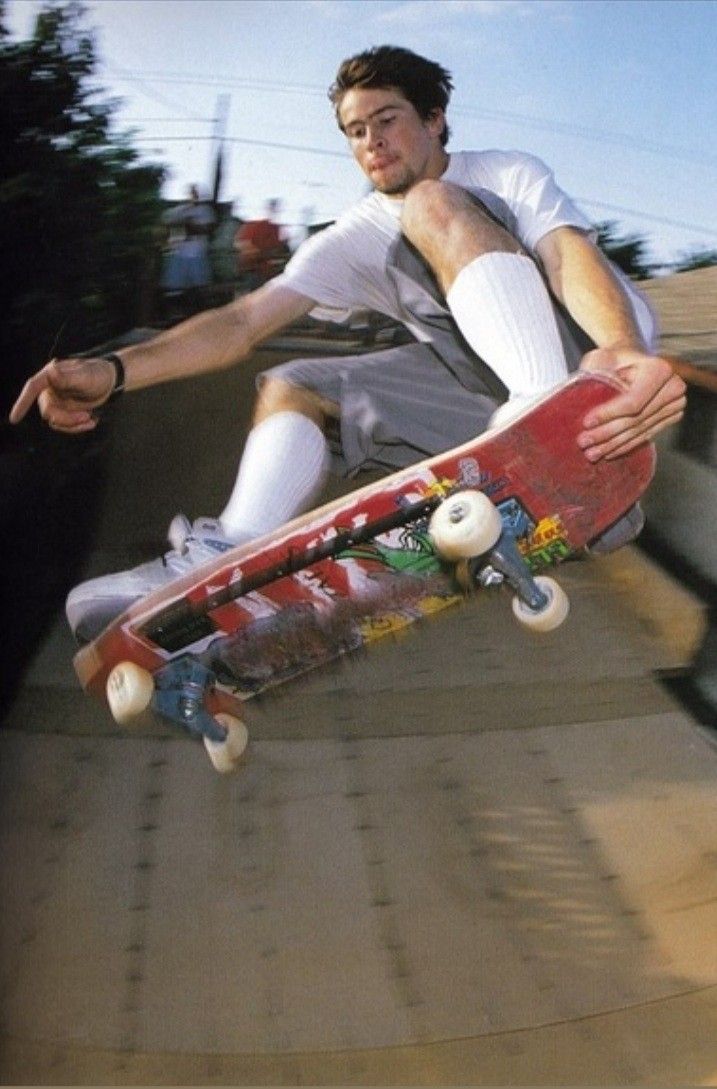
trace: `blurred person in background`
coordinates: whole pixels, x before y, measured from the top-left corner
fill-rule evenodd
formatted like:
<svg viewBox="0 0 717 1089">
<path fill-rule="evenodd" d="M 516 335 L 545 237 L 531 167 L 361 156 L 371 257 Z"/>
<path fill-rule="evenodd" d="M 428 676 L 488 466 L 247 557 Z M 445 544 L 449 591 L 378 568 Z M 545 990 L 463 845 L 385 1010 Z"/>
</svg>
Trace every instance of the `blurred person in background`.
<svg viewBox="0 0 717 1089">
<path fill-rule="evenodd" d="M 169 233 L 161 279 L 161 286 L 165 300 L 179 316 L 187 316 L 200 310 L 202 305 L 202 290 L 212 282 L 212 274 L 209 256 L 209 245 L 216 219 L 208 194 L 197 185 L 190 185 L 189 190 L 189 201 L 164 213 L 163 221 Z"/>
</svg>

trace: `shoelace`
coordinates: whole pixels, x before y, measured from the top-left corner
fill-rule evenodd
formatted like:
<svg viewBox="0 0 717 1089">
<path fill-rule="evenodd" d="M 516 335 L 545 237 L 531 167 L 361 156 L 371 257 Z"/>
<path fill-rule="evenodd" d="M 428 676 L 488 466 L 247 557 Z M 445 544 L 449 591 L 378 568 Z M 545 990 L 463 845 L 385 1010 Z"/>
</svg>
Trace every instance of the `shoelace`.
<svg viewBox="0 0 717 1089">
<path fill-rule="evenodd" d="M 232 543 L 219 538 L 203 539 L 189 534 L 182 544 L 181 550 L 171 550 L 167 555 L 168 565 L 174 561 L 183 569 L 191 568 L 216 557 L 232 547 Z"/>
<path fill-rule="evenodd" d="M 187 536 L 179 549 L 171 549 L 162 556 L 162 563 L 166 569 L 180 573 L 198 565 L 204 560 L 208 560 L 217 554 L 215 550 L 210 549 L 199 539 L 191 536 Z"/>
</svg>

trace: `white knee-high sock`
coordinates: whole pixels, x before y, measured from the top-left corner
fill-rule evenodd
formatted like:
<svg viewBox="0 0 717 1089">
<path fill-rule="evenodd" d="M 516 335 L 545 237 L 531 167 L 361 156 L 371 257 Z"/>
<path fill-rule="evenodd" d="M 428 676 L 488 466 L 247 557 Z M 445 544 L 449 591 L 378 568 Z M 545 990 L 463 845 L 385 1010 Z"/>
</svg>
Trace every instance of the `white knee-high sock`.
<svg viewBox="0 0 717 1089">
<path fill-rule="evenodd" d="M 219 518 L 226 535 L 239 541 L 247 540 L 271 531 L 310 507 L 324 482 L 329 462 L 328 448 L 322 431 L 314 422 L 298 412 L 286 411 L 267 417 L 249 433 L 234 487 L 226 507 Z"/>
<path fill-rule="evenodd" d="M 461 270 L 447 294 L 448 305 L 465 339 L 508 388 L 511 400 L 528 400 L 553 387 L 567 376 L 567 367 L 549 293 L 532 259 L 519 254 L 492 252 L 475 259 Z"/>
</svg>

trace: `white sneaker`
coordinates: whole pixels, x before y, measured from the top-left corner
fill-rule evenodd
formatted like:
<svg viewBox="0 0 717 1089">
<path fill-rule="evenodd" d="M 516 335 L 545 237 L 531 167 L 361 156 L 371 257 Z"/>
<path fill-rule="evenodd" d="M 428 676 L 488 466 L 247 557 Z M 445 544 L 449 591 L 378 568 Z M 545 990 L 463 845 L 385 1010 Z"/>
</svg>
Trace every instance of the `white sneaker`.
<svg viewBox="0 0 717 1089">
<path fill-rule="evenodd" d="M 184 515 L 176 515 L 170 525 L 168 535 L 171 548 L 164 556 L 143 564 L 133 569 L 92 579 L 82 583 L 71 591 L 66 602 L 67 620 L 77 641 L 81 643 L 90 642 L 112 621 L 136 601 L 190 571 L 208 563 L 234 546 L 236 541 L 228 539 L 218 519 L 199 518 L 192 525 Z"/>
</svg>

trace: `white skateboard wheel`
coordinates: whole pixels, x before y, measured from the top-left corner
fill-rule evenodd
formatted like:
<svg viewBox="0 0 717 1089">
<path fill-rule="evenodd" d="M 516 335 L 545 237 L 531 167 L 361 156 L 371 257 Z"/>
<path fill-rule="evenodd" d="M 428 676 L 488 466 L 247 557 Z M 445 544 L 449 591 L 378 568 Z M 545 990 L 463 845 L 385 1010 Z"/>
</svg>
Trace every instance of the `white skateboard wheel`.
<svg viewBox="0 0 717 1089">
<path fill-rule="evenodd" d="M 243 721 L 232 715 L 225 713 L 218 713 L 214 718 L 226 731 L 226 738 L 222 741 L 217 742 L 205 736 L 203 740 L 210 759 L 216 771 L 222 774 L 231 773 L 237 766 L 248 745 L 249 736 L 247 728 Z"/>
<path fill-rule="evenodd" d="M 106 687 L 107 702 L 114 719 L 120 725 L 127 725 L 147 708 L 151 702 L 154 690 L 154 683 L 151 673 L 132 662 L 124 661 L 114 667 L 107 678 Z"/>
<path fill-rule="evenodd" d="M 534 610 L 529 607 L 515 595 L 513 599 L 512 606 L 514 614 L 518 621 L 532 631 L 541 633 L 554 630 L 563 623 L 569 613 L 569 599 L 566 593 L 555 580 L 547 576 L 536 576 L 535 581 L 540 590 L 548 597 L 548 602 L 542 609 Z"/>
<path fill-rule="evenodd" d="M 497 543 L 502 531 L 502 519 L 497 509 L 486 495 L 479 491 L 467 490 L 447 497 L 434 512 L 429 523 L 429 533 L 437 552 L 448 561 L 474 558 L 487 552 Z"/>
</svg>

